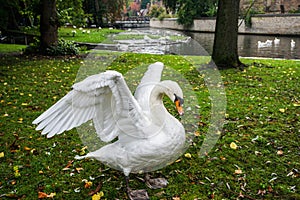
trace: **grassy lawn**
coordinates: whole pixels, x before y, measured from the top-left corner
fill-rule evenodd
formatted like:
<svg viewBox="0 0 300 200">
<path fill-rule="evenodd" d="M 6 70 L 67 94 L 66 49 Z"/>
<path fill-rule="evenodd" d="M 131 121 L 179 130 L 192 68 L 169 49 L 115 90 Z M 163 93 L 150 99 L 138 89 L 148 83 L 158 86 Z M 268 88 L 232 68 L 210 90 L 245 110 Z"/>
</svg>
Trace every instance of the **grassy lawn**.
<svg viewBox="0 0 300 200">
<path fill-rule="evenodd" d="M 183 57 L 168 55 L 162 56 L 152 55 L 124 54 L 114 60 L 110 67 L 123 73 L 140 65 L 157 61 L 162 61 L 167 66 L 180 71 L 190 83 L 198 97 L 200 109 L 199 130 L 196 134 L 192 144 L 187 151 L 191 156 L 184 155 L 171 165 L 153 173 L 154 176 L 165 176 L 170 183 L 166 189 L 148 190 L 151 199 L 179 199 L 183 200 L 200 199 L 270 199 L 300 199 L 299 188 L 300 163 L 299 159 L 300 117 L 300 61 L 281 60 L 254 60 L 242 59 L 250 66 L 243 71 L 232 69 L 221 71 L 227 97 L 226 123 L 218 141 L 211 152 L 205 158 L 197 156 L 209 125 L 210 111 L 210 102 L 208 90 L 204 83 L 203 79 Z M 0 102 L 0 199 L 5 196 L 17 199 L 37 199 L 39 191 L 48 194 L 55 193 L 54 199 L 91 199 L 90 192 L 101 185 L 100 191 L 104 193 L 103 199 L 127 199 L 124 189 L 125 183 L 122 172 L 111 169 L 94 160 L 86 160 L 74 161 L 74 156 L 83 153 L 87 153 L 75 129 L 50 139 L 46 138 L 36 131 L 32 121 L 69 91 L 84 60 L 75 58 L 17 57 L 10 56 L 1 58 L 0 71 L 0 83 L 1 87 Z M 145 187 L 143 183 L 131 176 L 131 186 L 136 189 Z M 102 61 L 103 55 L 94 58 L 96 63 Z M 86 186 L 84 179 L 93 182 L 91 187 Z"/>
<path fill-rule="evenodd" d="M 12 53 L 19 52 L 26 48 L 26 45 L 10 44 L 0 44 L 0 53 Z"/>
<path fill-rule="evenodd" d="M 109 29 L 107 28 L 99 30 L 100 29 L 94 29 L 76 28 L 77 29 L 71 28 L 60 28 L 59 31 L 59 37 L 64 39 L 73 41 L 77 42 L 94 43 L 100 43 L 106 40 L 108 35 L 116 33 L 122 32 L 122 30 L 114 29 Z"/>
<path fill-rule="evenodd" d="M 105 29 L 82 29 L 76 28 L 78 29 L 70 28 L 60 28 L 59 31 L 59 38 L 62 38 L 66 40 L 70 40 L 75 42 L 96 43 L 100 43 L 105 41 L 107 43 L 111 43 L 108 38 L 108 35 L 116 33 L 122 32 L 122 30 L 103 28 Z M 22 50 L 26 48 L 26 45 L 10 44 L 4 44 L 0 43 L 0 53 L 5 53 L 3 54 L 12 53 L 18 53 L 22 51 Z M 72 31 L 76 31 L 76 32 L 73 37 L 73 35 Z M 23 32 L 27 32 L 29 31 L 25 31 Z M 39 34 L 38 32 L 37 35 Z"/>
</svg>

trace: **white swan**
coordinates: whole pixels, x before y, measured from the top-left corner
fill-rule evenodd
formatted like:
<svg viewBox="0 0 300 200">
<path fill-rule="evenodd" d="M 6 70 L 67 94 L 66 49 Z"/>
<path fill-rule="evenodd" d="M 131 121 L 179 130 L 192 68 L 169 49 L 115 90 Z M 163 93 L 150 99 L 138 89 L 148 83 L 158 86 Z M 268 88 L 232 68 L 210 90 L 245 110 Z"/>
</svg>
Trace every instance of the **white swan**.
<svg viewBox="0 0 300 200">
<path fill-rule="evenodd" d="M 272 45 L 273 41 L 271 40 L 267 40 L 264 42 L 258 41 L 258 48 L 272 47 Z"/>
<path fill-rule="evenodd" d="M 294 49 L 296 45 L 296 43 L 292 38 L 290 43 L 291 45 L 291 49 Z"/>
<path fill-rule="evenodd" d="M 275 37 L 274 41 L 274 45 L 277 46 L 280 44 L 280 39 L 279 39 Z"/>
<path fill-rule="evenodd" d="M 146 190 L 131 191 L 128 185 L 128 178 L 130 173 L 148 172 L 166 165 L 173 161 L 180 156 L 185 145 L 185 130 L 181 123 L 167 111 L 163 104 L 162 99 L 165 93 L 175 104 L 179 114 L 182 115 L 183 94 L 181 89 L 177 83 L 169 80 L 164 81 L 160 81 L 163 68 L 163 63 L 157 62 L 148 66 L 148 69 L 137 88 L 134 97 L 131 93 L 122 75 L 115 71 L 108 71 L 88 77 L 81 82 L 74 84 L 72 90 L 55 104 L 32 122 L 35 124 L 39 124 L 36 129 L 41 131 L 43 128 L 42 134 L 52 137 L 65 131 L 81 125 L 89 120 L 92 120 L 98 136 L 102 141 L 109 142 L 117 138 L 115 142 L 108 144 L 97 150 L 77 159 L 85 158 L 89 157 L 94 158 L 110 166 L 123 171 L 126 177 L 127 188 L 130 199 L 149 199 Z M 167 185 L 167 181 L 163 179 L 152 179 L 146 178 L 146 184 L 152 188 L 163 187 Z"/>
</svg>

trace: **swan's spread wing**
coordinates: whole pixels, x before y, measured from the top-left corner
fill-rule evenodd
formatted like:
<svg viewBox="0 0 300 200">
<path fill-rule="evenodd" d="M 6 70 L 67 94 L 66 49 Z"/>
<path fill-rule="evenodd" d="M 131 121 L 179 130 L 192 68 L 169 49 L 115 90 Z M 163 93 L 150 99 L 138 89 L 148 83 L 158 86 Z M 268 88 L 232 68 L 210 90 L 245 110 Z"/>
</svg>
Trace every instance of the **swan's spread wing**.
<svg viewBox="0 0 300 200">
<path fill-rule="evenodd" d="M 121 130 L 123 132 L 140 133 L 139 128 L 144 124 L 146 119 L 137 103 L 126 84 L 122 75 L 115 71 L 108 71 L 100 74 L 91 76 L 80 82 L 73 85 L 73 90 L 71 91 L 55 104 L 32 122 L 35 124 L 39 124 L 36 129 L 39 130 L 43 129 L 42 134 L 47 134 L 47 137 L 51 137 L 78 126 L 92 119 L 97 133 L 102 140 L 107 142 L 112 140 L 117 137 Z"/>
<path fill-rule="evenodd" d="M 140 104 L 141 105 L 145 105 L 147 104 L 152 90 L 155 85 L 156 84 L 160 82 L 162 73 L 164 66 L 164 64 L 160 62 L 156 62 L 156 63 L 149 65 L 147 70 L 144 75 L 139 85 L 136 90 L 134 95 Z"/>
<path fill-rule="evenodd" d="M 153 82 L 155 83 L 160 82 L 161 78 L 162 71 L 164 66 L 164 64 L 160 62 L 157 62 L 148 66 L 148 70 L 145 73 L 141 81 L 141 85 Z"/>
</svg>

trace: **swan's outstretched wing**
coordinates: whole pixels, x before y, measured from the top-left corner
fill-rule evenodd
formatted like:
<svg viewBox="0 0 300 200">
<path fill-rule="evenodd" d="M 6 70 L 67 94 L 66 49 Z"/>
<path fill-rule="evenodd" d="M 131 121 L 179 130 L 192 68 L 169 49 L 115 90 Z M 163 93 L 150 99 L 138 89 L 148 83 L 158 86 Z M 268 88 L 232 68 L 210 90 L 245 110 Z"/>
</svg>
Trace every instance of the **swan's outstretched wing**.
<svg viewBox="0 0 300 200">
<path fill-rule="evenodd" d="M 107 71 L 100 74 L 91 76 L 80 82 L 73 85 L 73 90 L 66 95 L 36 119 L 33 122 L 33 124 L 39 124 L 36 129 L 41 131 L 43 128 L 42 134 L 47 134 L 47 137 L 51 137 L 78 126 L 92 119 L 97 133 L 101 140 L 108 142 L 117 137 L 120 131 L 140 134 L 139 127 L 146 123 L 147 119 L 141 110 L 138 104 L 132 95 L 124 80 L 123 76 L 119 73 L 115 71 Z"/>
<path fill-rule="evenodd" d="M 148 66 L 148 70 L 145 73 L 142 79 L 141 80 L 140 85 L 146 84 L 149 83 L 155 83 L 160 82 L 161 78 L 161 75 L 163 70 L 164 64 L 160 62 L 156 62 Z"/>
<path fill-rule="evenodd" d="M 141 106 L 149 107 L 148 103 L 151 93 L 151 92 L 155 85 L 160 82 L 162 73 L 164 66 L 164 64 L 160 62 L 156 62 L 148 66 L 148 68 L 143 77 L 141 80 L 141 81 L 136 90 L 134 95 L 137 100 Z"/>
</svg>

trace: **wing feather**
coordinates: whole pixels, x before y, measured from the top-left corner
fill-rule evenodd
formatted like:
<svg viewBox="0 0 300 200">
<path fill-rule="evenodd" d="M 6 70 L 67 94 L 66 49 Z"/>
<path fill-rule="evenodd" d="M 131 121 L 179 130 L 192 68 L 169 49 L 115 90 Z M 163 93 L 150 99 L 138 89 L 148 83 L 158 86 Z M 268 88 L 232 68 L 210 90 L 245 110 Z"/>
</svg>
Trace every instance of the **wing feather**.
<svg viewBox="0 0 300 200">
<path fill-rule="evenodd" d="M 38 124 L 36 130 L 42 130 L 42 134 L 50 137 L 81 125 L 89 120 L 93 120 L 96 131 L 101 140 L 108 142 L 112 140 L 122 132 L 131 131 L 131 135 L 135 133 L 139 134 L 140 130 L 140 125 L 144 124 L 147 118 L 131 93 L 122 75 L 115 71 L 106 71 L 106 72 L 88 77 L 84 80 L 73 85 L 73 89 L 55 104 L 33 121 L 34 124 Z M 142 132 L 141 135 L 145 135 Z"/>
</svg>

